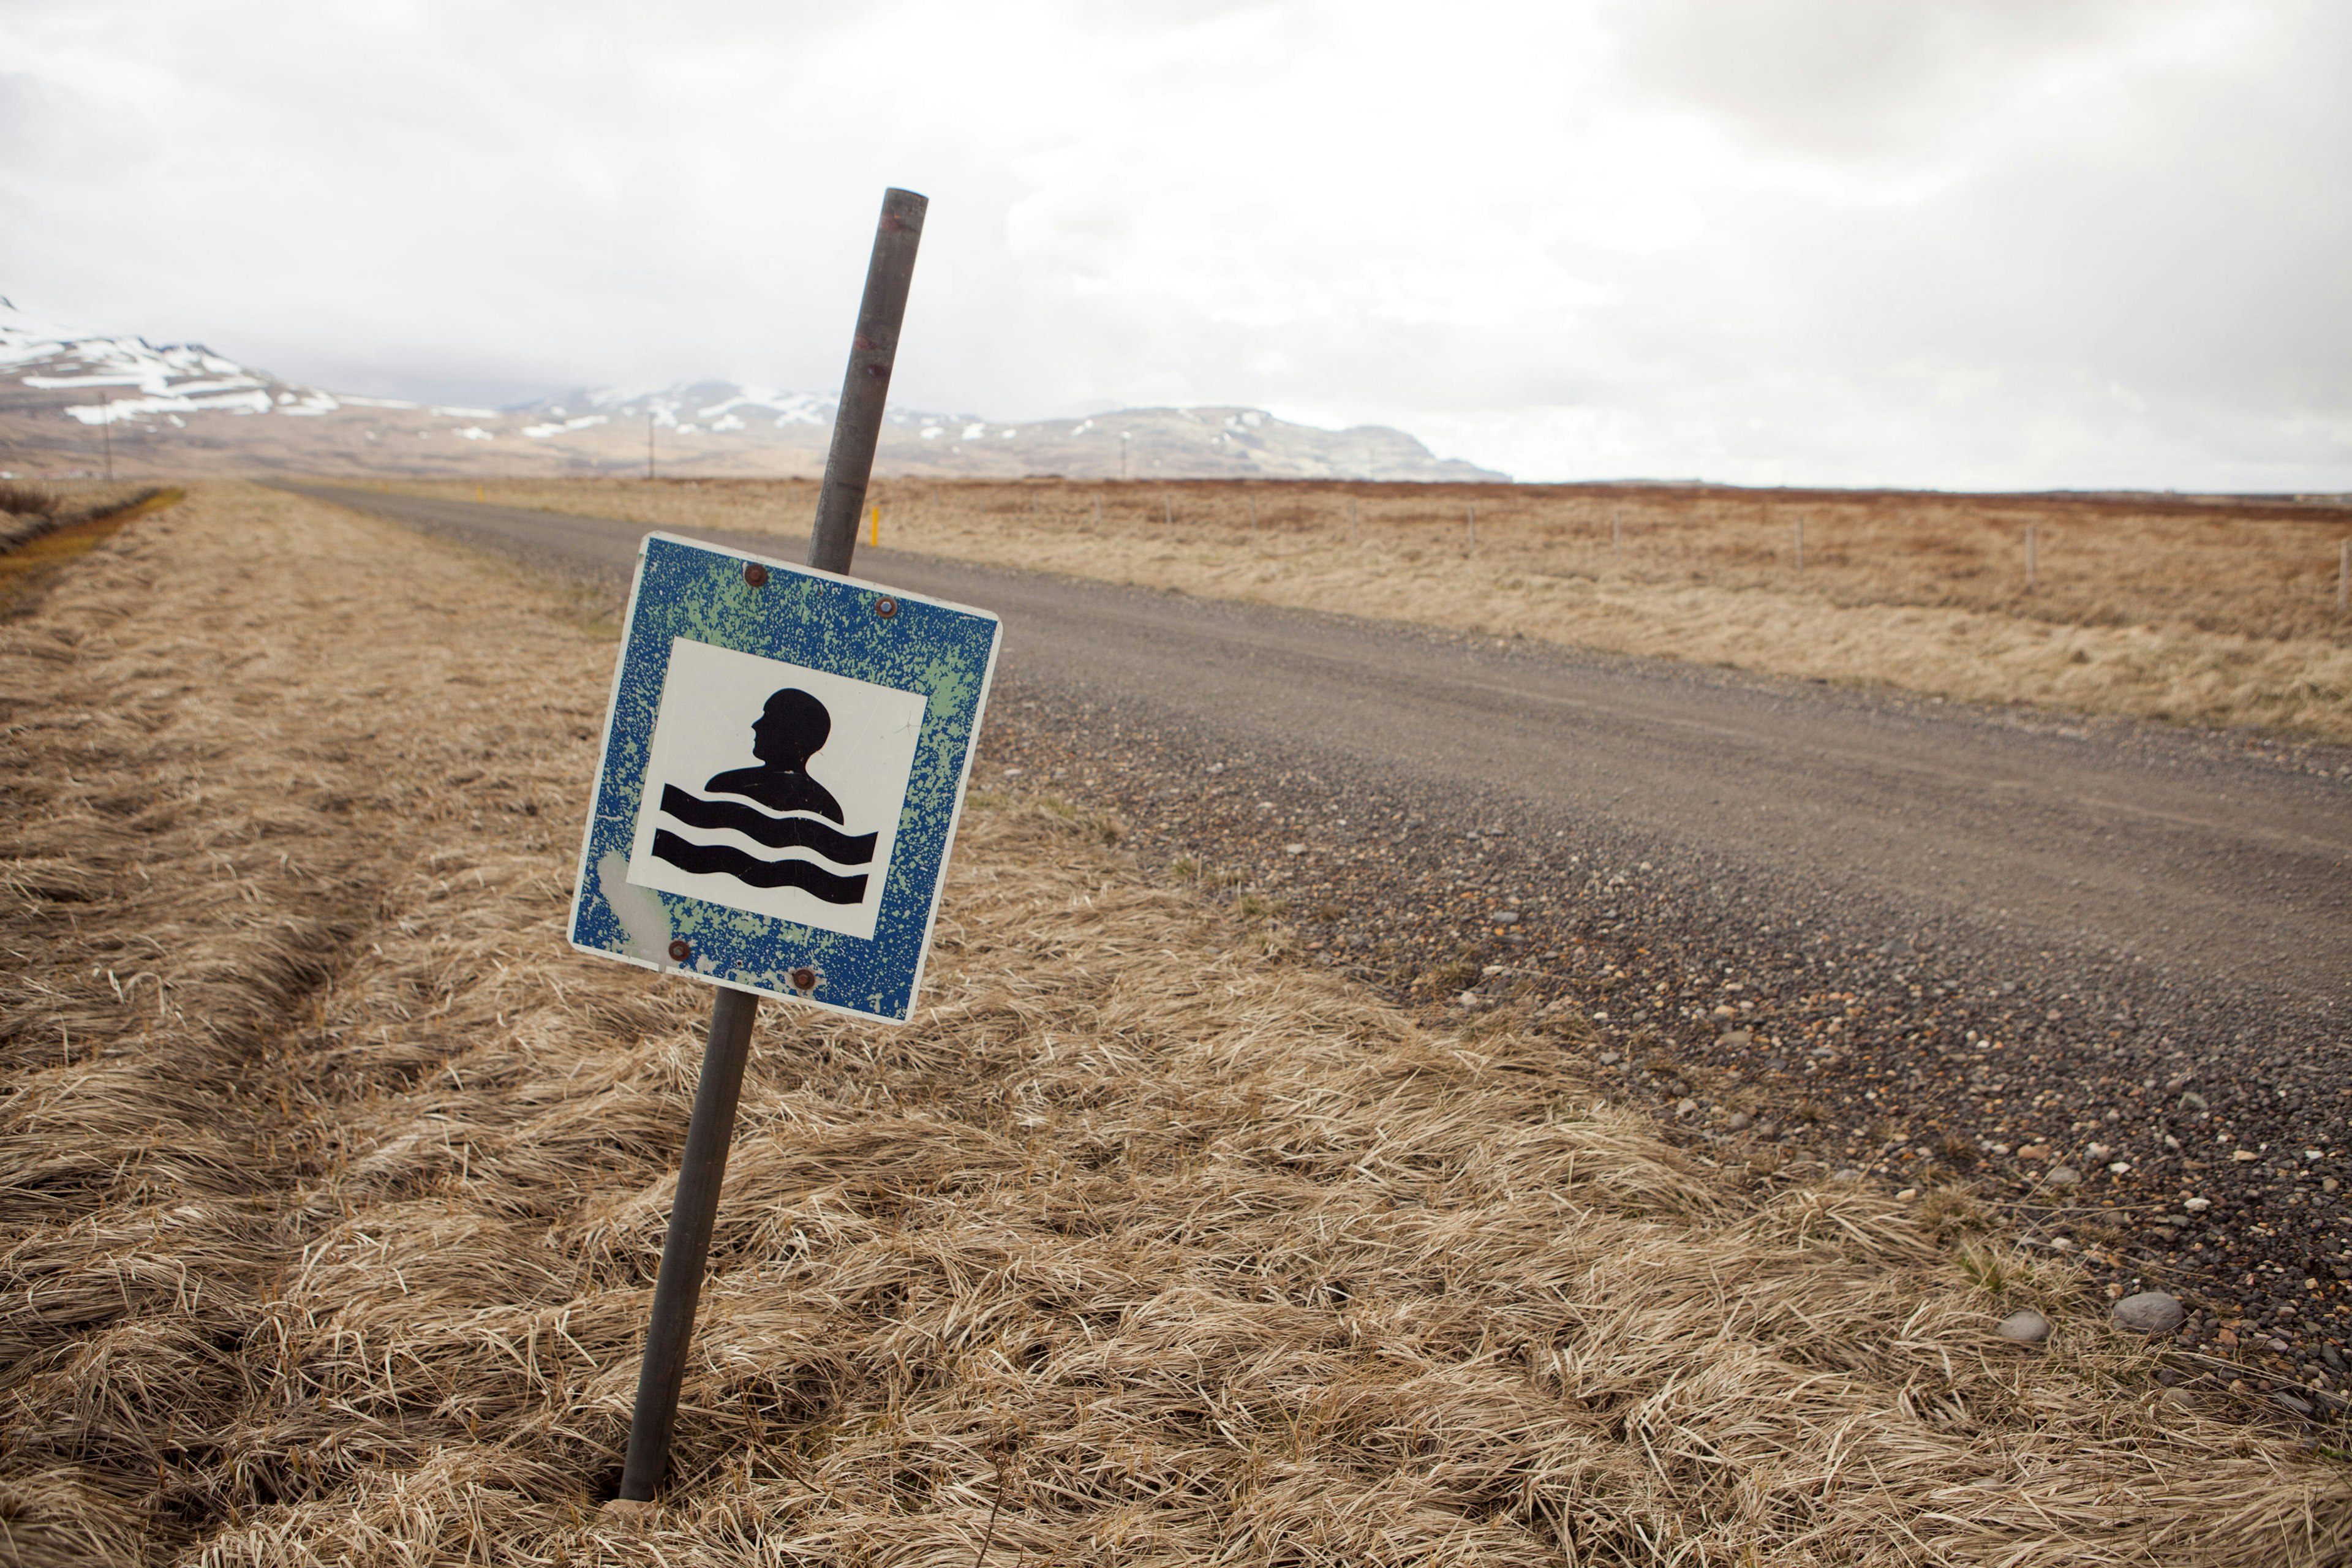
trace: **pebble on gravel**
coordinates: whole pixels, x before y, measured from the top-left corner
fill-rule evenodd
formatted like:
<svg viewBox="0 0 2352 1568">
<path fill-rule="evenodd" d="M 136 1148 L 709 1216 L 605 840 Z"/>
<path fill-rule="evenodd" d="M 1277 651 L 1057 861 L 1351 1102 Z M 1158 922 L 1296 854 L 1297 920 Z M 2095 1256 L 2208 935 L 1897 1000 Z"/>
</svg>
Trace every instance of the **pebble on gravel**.
<svg viewBox="0 0 2352 1568">
<path fill-rule="evenodd" d="M 2192 1215 L 2204 1213 L 2211 1207 L 2210 1200 L 2199 1196 L 2184 1200 L 2181 1206 L 2184 1210 Z"/>
<path fill-rule="evenodd" d="M 2186 1320 L 2187 1312 L 2179 1299 L 2168 1293 L 2151 1291 L 2127 1296 L 2116 1303 L 2113 1315 L 2118 1327 L 2138 1333 L 2165 1333 L 2177 1329 Z"/>
<path fill-rule="evenodd" d="M 2070 1186 L 2079 1184 L 2081 1178 L 2079 1172 L 2070 1166 L 2058 1165 L 2051 1168 L 2045 1178 L 2048 1184 L 2054 1186 Z"/>
<path fill-rule="evenodd" d="M 2018 1343 L 2037 1345 L 2046 1342 L 2052 1331 L 2052 1324 L 2042 1313 L 2026 1308 L 2010 1315 L 1999 1324 L 1996 1331 L 2000 1337 Z"/>
</svg>

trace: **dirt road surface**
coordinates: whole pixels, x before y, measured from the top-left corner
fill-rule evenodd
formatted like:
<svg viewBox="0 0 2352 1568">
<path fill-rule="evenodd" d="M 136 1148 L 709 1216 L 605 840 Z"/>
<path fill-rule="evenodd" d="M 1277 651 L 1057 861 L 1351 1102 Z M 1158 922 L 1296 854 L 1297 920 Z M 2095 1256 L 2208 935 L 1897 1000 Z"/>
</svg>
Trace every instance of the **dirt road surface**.
<svg viewBox="0 0 2352 1568">
<path fill-rule="evenodd" d="M 1019 683 L 1150 709 L 1223 741 L 1212 753 L 1265 743 L 1328 757 L 1331 775 L 1397 775 L 1465 800 L 1510 797 L 1575 827 L 1605 816 L 1622 833 L 1654 837 L 1658 855 L 1724 868 L 1715 880 L 1741 884 L 1758 875 L 1859 893 L 1912 912 L 1903 930 L 1988 921 L 2026 945 L 2086 947 L 2182 967 L 2184 981 L 2265 993 L 2294 1011 L 2340 1018 L 2352 980 L 2352 783 L 2240 755 L 2207 739 L 2123 726 L 2086 726 L 1630 659 L 1450 637 L 1362 621 L 1318 618 L 866 549 L 859 574 L 995 609 L 1006 617 L 1006 673 Z M 608 520 L 312 487 L 309 492 L 570 571 L 627 572 L 643 529 Z M 710 542 L 796 559 L 795 540 L 710 531 Z"/>
<path fill-rule="evenodd" d="M 1534 979 L 1605 980 L 1617 994 L 1591 1016 L 1626 1044 L 1627 1088 L 1689 1111 L 1712 1072 L 1807 1107 L 1797 1132 L 1827 1160 L 1902 1177 L 1929 1156 L 2007 1181 L 2053 1241 L 2108 1261 L 2113 1279 L 2202 1286 L 2216 1321 L 2255 1325 L 2302 1357 L 2348 1338 L 2352 1219 L 2320 1181 L 2351 1152 L 2352 751 L 1938 701 L 1174 595 L 868 548 L 859 575 L 998 610 L 1008 628 L 992 740 L 996 760 L 1117 801 L 1147 846 L 1234 863 L 1329 922 L 1324 962 L 1391 959 L 1377 977 L 1403 984 L 1413 963 L 1468 978 L 1473 1007 Z M 310 485 L 305 492 L 568 574 L 622 578 L 644 529 L 614 521 Z M 797 560 L 796 540 L 709 531 L 710 542 Z M 1635 1060 L 1653 1043 L 1684 1053 L 1681 1069 Z"/>
</svg>

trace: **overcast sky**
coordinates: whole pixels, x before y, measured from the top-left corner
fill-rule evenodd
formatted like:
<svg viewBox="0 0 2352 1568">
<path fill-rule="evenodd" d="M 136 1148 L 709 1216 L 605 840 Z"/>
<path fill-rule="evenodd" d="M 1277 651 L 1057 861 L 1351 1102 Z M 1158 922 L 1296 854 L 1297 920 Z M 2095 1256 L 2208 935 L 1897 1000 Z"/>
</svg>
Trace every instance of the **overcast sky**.
<svg viewBox="0 0 2352 1568">
<path fill-rule="evenodd" d="M 282 375 L 355 392 L 507 402 L 555 387 L 719 377 L 822 391 L 836 385 L 881 188 L 898 183 L 932 200 L 893 395 L 913 405 L 1014 420 L 1144 404 L 1245 404 L 1316 424 L 1382 422 L 1528 479 L 1652 475 L 1738 481 L 2352 490 L 2352 5 L 2216 0 L 1577 0 L 1520 5 L 1368 0 L 528 5 L 356 0 L 272 4 L 0 3 L 0 291 L 44 317 L 211 347 Z"/>
</svg>

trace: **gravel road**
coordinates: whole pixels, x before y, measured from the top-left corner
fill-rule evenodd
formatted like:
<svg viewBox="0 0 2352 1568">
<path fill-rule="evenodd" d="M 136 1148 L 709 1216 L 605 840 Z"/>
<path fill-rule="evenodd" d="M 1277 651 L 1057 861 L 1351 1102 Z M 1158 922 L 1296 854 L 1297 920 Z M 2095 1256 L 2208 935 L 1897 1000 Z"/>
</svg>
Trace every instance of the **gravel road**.
<svg viewBox="0 0 2352 1568">
<path fill-rule="evenodd" d="M 1148 861 L 1189 861 L 1294 926 L 1306 961 L 1343 964 L 1433 1009 L 1523 1008 L 1598 1051 L 1602 1068 L 1715 1157 L 1820 1162 L 1927 1190 L 1941 1173 L 1966 1173 L 2032 1243 L 2075 1252 L 2117 1293 L 2171 1289 L 2198 1310 L 2180 1341 L 2221 1356 L 2215 1372 L 2329 1405 L 2352 1326 L 2352 750 L 1992 709 L 1253 606 L 866 550 L 860 575 L 999 610 L 1008 629 L 982 773 L 1118 810 Z M 572 574 L 619 580 L 644 530 L 604 520 L 305 485 L 307 492 Z M 794 540 L 709 531 L 710 542 L 796 560 Z"/>
</svg>

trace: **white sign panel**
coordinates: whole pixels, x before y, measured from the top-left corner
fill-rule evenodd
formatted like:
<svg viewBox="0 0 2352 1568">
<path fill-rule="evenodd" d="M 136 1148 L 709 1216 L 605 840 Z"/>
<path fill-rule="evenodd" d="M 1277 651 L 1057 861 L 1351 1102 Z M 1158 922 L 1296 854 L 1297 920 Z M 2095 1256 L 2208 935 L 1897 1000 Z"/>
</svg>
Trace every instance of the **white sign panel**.
<svg viewBox="0 0 2352 1568">
<path fill-rule="evenodd" d="M 677 637 L 672 639 L 627 873 L 627 882 L 866 940 L 874 933 L 927 702 L 926 696 Z"/>
</svg>

